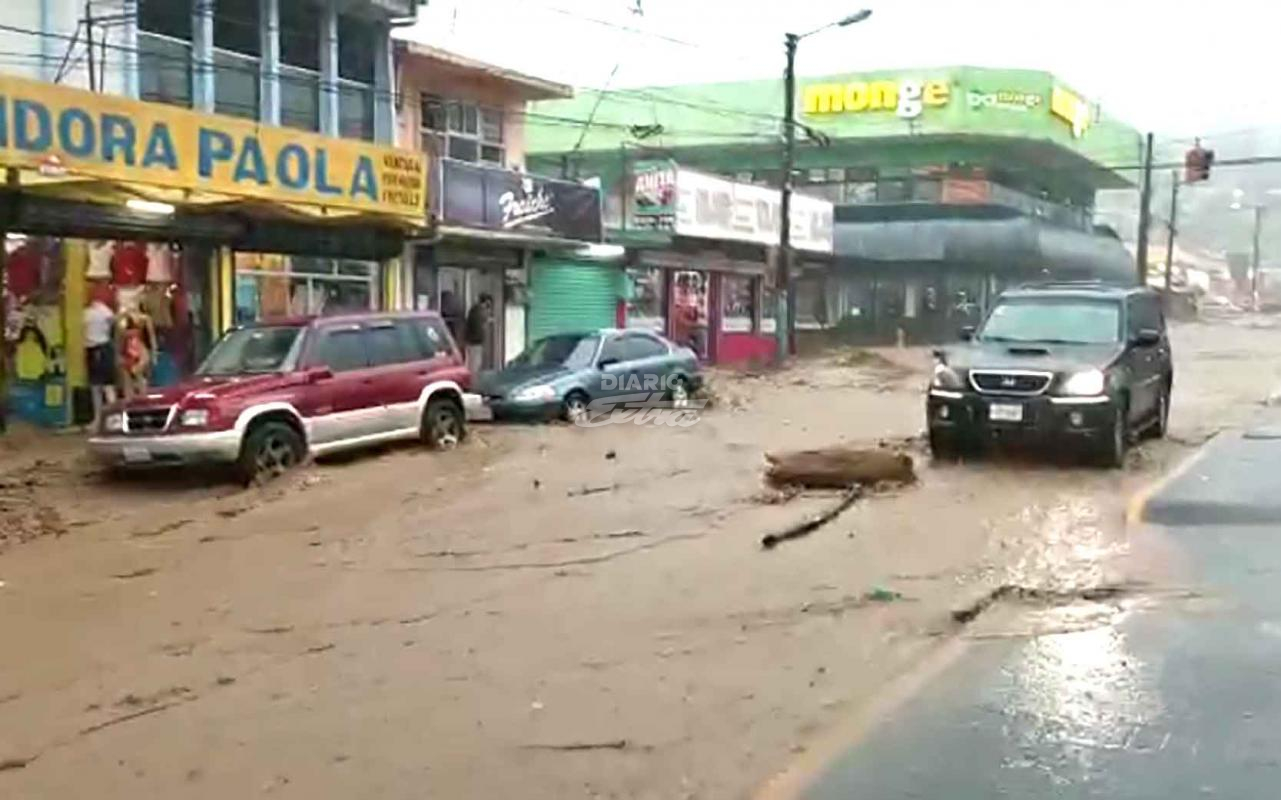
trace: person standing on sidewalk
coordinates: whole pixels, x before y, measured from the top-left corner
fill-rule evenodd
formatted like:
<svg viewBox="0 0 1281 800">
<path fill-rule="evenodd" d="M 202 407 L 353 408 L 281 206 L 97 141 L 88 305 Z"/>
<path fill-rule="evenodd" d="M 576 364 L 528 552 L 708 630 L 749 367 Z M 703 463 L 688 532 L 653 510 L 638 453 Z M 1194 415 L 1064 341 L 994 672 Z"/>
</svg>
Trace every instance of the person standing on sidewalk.
<svg viewBox="0 0 1281 800">
<path fill-rule="evenodd" d="M 474 372 L 478 372 L 485 367 L 485 347 L 492 316 L 492 295 L 483 292 L 467 314 L 465 326 L 466 364 Z"/>
<path fill-rule="evenodd" d="M 116 382 L 114 349 L 112 345 L 112 335 L 115 319 L 114 313 L 101 296 L 94 296 L 83 312 L 83 335 L 86 352 L 87 369 L 91 393 L 94 426 L 100 421 L 103 407 L 116 401 Z"/>
</svg>

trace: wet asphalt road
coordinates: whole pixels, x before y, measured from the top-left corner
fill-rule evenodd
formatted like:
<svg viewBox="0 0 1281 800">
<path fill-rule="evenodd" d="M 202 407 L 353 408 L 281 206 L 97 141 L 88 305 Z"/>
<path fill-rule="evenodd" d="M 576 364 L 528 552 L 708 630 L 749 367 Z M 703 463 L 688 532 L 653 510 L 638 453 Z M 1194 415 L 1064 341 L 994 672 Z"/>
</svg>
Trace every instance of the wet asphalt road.
<svg viewBox="0 0 1281 800">
<path fill-rule="evenodd" d="M 1148 502 L 1143 517 L 1149 525 L 1133 535 L 1167 536 L 1186 562 L 1186 574 L 1179 579 L 1190 592 L 1141 597 L 1111 607 L 1103 625 L 1031 638 L 992 638 L 973 641 L 959 660 L 903 708 L 870 730 L 860 745 L 836 760 L 804 796 L 813 800 L 843 798 L 1274 798 L 1281 770 L 1281 480 L 1281 415 L 1272 415 L 1245 432 L 1220 436 Z"/>
</svg>

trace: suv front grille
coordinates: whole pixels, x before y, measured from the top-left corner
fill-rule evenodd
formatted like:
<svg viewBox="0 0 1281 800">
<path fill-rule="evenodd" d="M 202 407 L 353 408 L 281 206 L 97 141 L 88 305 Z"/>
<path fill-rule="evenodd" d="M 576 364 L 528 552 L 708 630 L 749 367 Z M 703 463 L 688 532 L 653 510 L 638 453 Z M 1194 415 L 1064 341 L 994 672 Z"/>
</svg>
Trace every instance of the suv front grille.
<svg viewBox="0 0 1281 800">
<path fill-rule="evenodd" d="M 979 393 L 1030 396 L 1042 394 L 1048 389 L 1053 377 L 1052 373 L 1015 370 L 971 370 L 970 375 L 971 384 Z"/>
<path fill-rule="evenodd" d="M 172 412 L 172 407 L 130 410 L 125 412 L 125 431 L 131 434 L 163 432 L 167 427 L 170 416 Z"/>
</svg>

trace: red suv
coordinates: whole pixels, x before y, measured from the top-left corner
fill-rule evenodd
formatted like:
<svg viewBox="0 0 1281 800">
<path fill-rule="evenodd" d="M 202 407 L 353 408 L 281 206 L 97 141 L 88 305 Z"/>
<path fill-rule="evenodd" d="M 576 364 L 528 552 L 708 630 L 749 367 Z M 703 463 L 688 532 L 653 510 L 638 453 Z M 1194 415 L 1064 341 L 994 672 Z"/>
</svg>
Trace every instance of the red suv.
<svg viewBox="0 0 1281 800">
<path fill-rule="evenodd" d="M 420 438 L 433 448 L 450 449 L 466 435 L 464 400 L 471 378 L 443 321 L 433 313 L 389 313 L 299 319 L 250 325 L 227 332 L 191 380 L 107 408 L 89 445 L 98 460 L 112 467 L 213 463 L 232 464 L 245 481 L 268 479 L 296 465 L 306 457 L 402 439 Z"/>
</svg>

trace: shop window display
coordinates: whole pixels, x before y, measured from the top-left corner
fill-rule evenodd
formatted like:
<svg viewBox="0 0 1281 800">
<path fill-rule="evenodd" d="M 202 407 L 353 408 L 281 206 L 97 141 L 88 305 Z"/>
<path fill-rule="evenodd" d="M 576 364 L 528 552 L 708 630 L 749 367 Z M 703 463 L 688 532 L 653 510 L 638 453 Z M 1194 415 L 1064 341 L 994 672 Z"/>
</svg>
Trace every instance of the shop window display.
<svg viewBox="0 0 1281 800">
<path fill-rule="evenodd" d="M 675 273 L 673 280 L 672 317 L 673 337 L 676 343 L 689 347 L 703 360 L 709 356 L 708 318 L 708 274 L 698 271 L 680 271 Z"/>
<path fill-rule="evenodd" d="M 237 324 L 288 317 L 328 315 L 372 310 L 378 307 L 378 263 L 374 262 L 286 256 L 254 253 L 237 253 L 235 257 L 236 273 L 235 299 Z"/>
<path fill-rule="evenodd" d="M 101 403 L 127 388 L 133 394 L 149 386 L 174 383 L 193 368 L 192 321 L 181 276 L 180 251 L 167 244 L 12 236 L 6 240 L 7 257 L 5 354 L 11 374 L 9 405 L 12 416 L 39 425 L 60 425 L 73 421 L 87 423 Z M 73 336 L 67 328 L 77 326 Z"/>
<path fill-rule="evenodd" d="M 752 332 L 755 314 L 755 292 L 754 279 L 748 276 L 726 275 L 722 280 L 723 307 L 722 326 L 723 332 Z"/>
<path fill-rule="evenodd" d="M 626 305 L 626 327 L 647 329 L 664 334 L 666 318 L 664 298 L 663 269 L 655 268 L 632 268 L 626 270 L 627 285 L 629 289 Z"/>
</svg>

